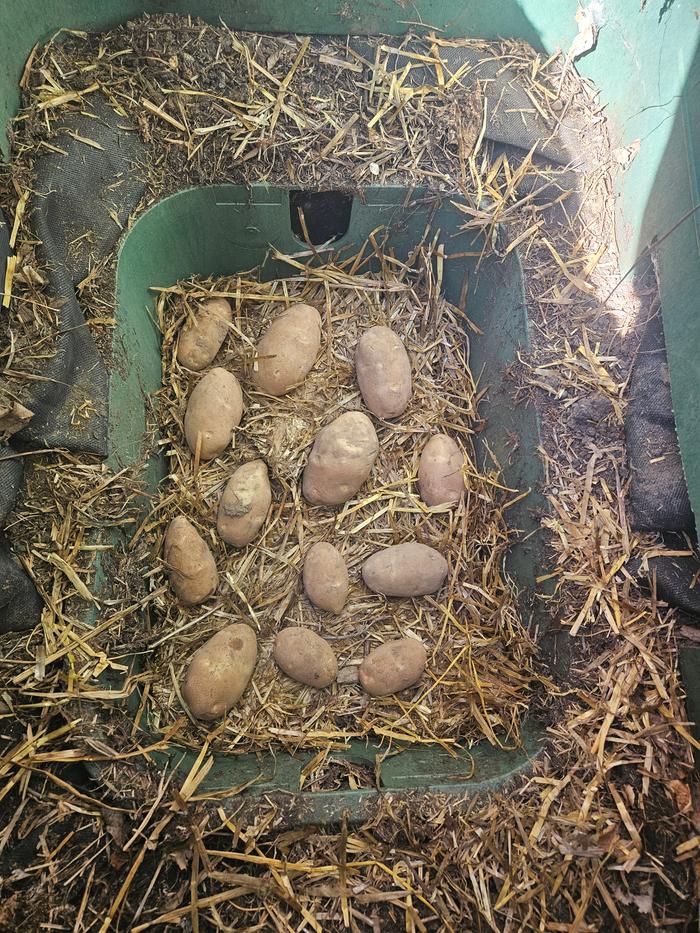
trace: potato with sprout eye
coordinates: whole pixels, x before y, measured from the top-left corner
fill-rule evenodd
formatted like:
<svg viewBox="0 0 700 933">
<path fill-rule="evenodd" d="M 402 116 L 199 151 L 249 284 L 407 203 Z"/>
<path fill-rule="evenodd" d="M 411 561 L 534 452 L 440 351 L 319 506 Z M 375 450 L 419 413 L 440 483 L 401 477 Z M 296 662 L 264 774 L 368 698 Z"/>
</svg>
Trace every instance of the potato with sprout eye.
<svg viewBox="0 0 700 933">
<path fill-rule="evenodd" d="M 363 333 L 358 343 L 355 356 L 355 363 L 357 380 L 365 404 L 371 413 L 382 419 L 396 418 L 403 414 L 410 400 L 412 393 L 412 377 L 410 360 L 403 343 L 396 333 L 386 326 L 374 326 Z"/>
<path fill-rule="evenodd" d="M 243 398 L 241 388 L 236 376 L 223 368 L 217 367 L 208 372 L 197 384 L 191 394 L 186 410 L 184 422 L 185 437 L 192 453 L 196 452 L 199 443 L 201 460 L 209 460 L 223 453 L 231 443 L 235 429 L 240 423 L 243 412 Z"/>
<path fill-rule="evenodd" d="M 192 714 L 197 718 L 208 721 L 220 718 L 234 706 L 243 694 L 252 676 L 257 658 L 257 639 L 252 629 L 247 624 L 237 623 L 225 627 L 214 635 L 194 652 L 182 684 L 182 696 Z"/>
<path fill-rule="evenodd" d="M 258 390 L 272 396 L 283 396 L 302 382 L 311 370 L 318 354 L 321 342 L 321 319 L 317 309 L 302 302 L 292 306 L 274 320 L 258 343 L 251 381 Z"/>
<path fill-rule="evenodd" d="M 230 303 L 224 298 L 211 298 L 200 303 L 192 318 L 188 318 L 180 333 L 177 350 L 177 359 L 180 364 L 192 370 L 200 371 L 209 366 L 220 350 L 233 319 Z"/>
<path fill-rule="evenodd" d="M 170 584 L 180 602 L 187 607 L 201 604 L 215 592 L 218 584 L 218 574 L 214 558 L 207 544 L 194 527 L 184 516 L 178 515 L 170 521 L 164 540 L 164 560 L 168 571 Z"/>
<path fill-rule="evenodd" d="M 220 501 L 217 519 L 217 530 L 223 541 L 236 547 L 244 547 L 253 540 L 260 530 L 264 522 L 271 503 L 272 497 L 267 468 L 265 462 L 259 459 L 242 465 L 230 476 Z"/>
<path fill-rule="evenodd" d="M 314 442 L 303 476 L 303 493 L 306 499 L 313 504 L 329 506 L 339 505 L 352 497 L 369 477 L 379 450 L 377 435 L 369 418 L 360 411 L 345 412 L 319 431 Z"/>
<path fill-rule="evenodd" d="M 424 672 L 427 662 L 427 653 L 423 644 L 410 636 L 384 643 L 369 653 L 360 664 L 358 671 L 359 680 L 364 690 L 373 696 L 385 696 L 401 692 L 417 683 Z"/>
</svg>

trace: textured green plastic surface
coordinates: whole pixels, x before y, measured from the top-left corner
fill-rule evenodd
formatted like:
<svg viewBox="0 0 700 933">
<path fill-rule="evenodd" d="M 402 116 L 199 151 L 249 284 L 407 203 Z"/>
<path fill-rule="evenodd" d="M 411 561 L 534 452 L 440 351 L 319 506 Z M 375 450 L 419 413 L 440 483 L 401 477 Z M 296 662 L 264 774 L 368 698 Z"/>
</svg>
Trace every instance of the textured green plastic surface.
<svg viewBox="0 0 700 933">
<path fill-rule="evenodd" d="M 224 275 L 260 267 L 263 279 L 297 274 L 295 268 L 274 257 L 272 248 L 289 255 L 305 247 L 292 233 L 288 191 L 260 185 L 241 186 L 225 185 L 186 190 L 163 200 L 139 218 L 123 243 L 117 270 L 117 322 L 114 349 L 117 364 L 111 377 L 110 462 L 116 470 L 138 459 L 150 396 L 161 384 L 159 335 L 155 324 L 153 287 L 165 287 L 192 275 Z M 537 457 L 538 427 L 534 407 L 513 404 L 512 391 L 503 377 L 504 368 L 529 341 L 521 268 L 514 251 L 503 261 L 486 261 L 476 275 L 474 257 L 449 258 L 452 253 L 479 252 L 480 243 L 459 229 L 463 216 L 452 206 L 420 191 L 378 187 L 365 189 L 362 199 L 354 198 L 348 232 L 333 244 L 333 251 L 353 255 L 372 232 L 386 238 L 385 249 L 407 262 L 429 225 L 431 238 L 438 233 L 445 249 L 443 294 L 458 305 L 465 276 L 470 282 L 466 306 L 469 317 L 486 335 L 470 339 L 472 368 L 488 391 L 487 429 L 477 438 L 481 458 L 488 462 L 493 454 L 503 467 L 505 483 L 516 490 L 532 490 L 529 496 L 512 506 L 510 518 L 523 540 L 514 543 L 508 563 L 527 604 L 532 602 L 541 544 L 536 514 L 544 505 L 538 490 L 543 470 Z M 458 793 L 485 789 L 527 767 L 536 745 L 537 729 L 527 731 L 527 748 L 506 752 L 483 744 L 454 758 L 437 749 L 413 748 L 387 761 L 381 769 L 383 790 L 397 791 L 420 786 L 442 787 Z M 205 783 L 209 790 L 240 785 L 260 776 L 247 793 L 256 795 L 276 789 L 289 792 L 299 789 L 299 772 L 309 755 L 294 758 L 280 752 L 270 756 L 219 756 Z M 312 819 L 324 819 L 348 806 L 357 815 L 368 803 L 374 792 L 349 791 L 305 794 L 296 802 Z M 373 766 L 381 747 L 353 741 L 341 756 Z M 160 756 L 162 764 L 178 764 L 183 770 L 192 765 L 193 755 L 176 749 Z M 473 771 L 471 779 L 458 778 Z"/>
<path fill-rule="evenodd" d="M 386 757 L 386 751 L 355 742 L 330 754 L 327 764 L 349 762 L 366 768 L 377 776 L 377 788 L 358 790 L 335 790 L 299 793 L 302 769 L 314 756 L 308 752 L 294 756 L 283 754 L 258 756 L 245 755 L 233 760 L 219 754 L 200 789 L 226 797 L 232 787 L 250 785 L 243 796 L 233 796 L 231 804 L 234 808 L 246 803 L 254 805 L 258 798 L 272 799 L 284 808 L 288 823 L 337 823 L 344 813 L 354 822 L 370 813 L 380 794 L 401 795 L 417 791 L 469 796 L 494 790 L 529 771 L 532 763 L 541 750 L 542 736 L 539 730 L 526 726 L 522 731 L 522 747 L 512 750 L 502 750 L 482 744 L 473 750 L 473 757 L 463 753 L 453 757 L 441 749 L 409 748 Z M 173 749 L 168 753 L 154 753 L 152 757 L 163 767 L 177 768 L 182 775 L 188 774 L 198 756 L 193 752 Z"/>
<path fill-rule="evenodd" d="M 617 219 L 622 268 L 627 269 L 653 240 L 661 241 L 656 251 L 675 414 L 691 501 L 696 515 L 700 514 L 700 433 L 696 428 L 699 397 L 700 321 L 700 212 L 695 211 L 700 181 L 700 95 L 698 57 L 700 18 L 697 5 L 686 0 L 603 0 L 598 5 L 605 20 L 595 50 L 577 62 L 578 71 L 592 79 L 602 93 L 616 145 L 628 145 L 639 138 L 641 149 L 629 168 L 617 181 Z M 2 0 L 0 7 L 0 145 L 8 152 L 2 129 L 18 105 L 18 82 L 31 47 L 61 28 L 102 29 L 141 13 L 166 11 L 195 14 L 216 23 L 220 17 L 232 28 L 281 32 L 354 34 L 394 33 L 436 26 L 442 35 L 521 38 L 549 53 L 557 48 L 567 48 L 576 31 L 573 0 L 414 0 L 409 4 L 395 0 L 298 0 L 294 3 L 266 0 Z M 496 374 L 491 395 L 491 417 L 515 420 Z M 130 419 L 132 389 L 128 379 L 112 388 L 119 405 Z M 496 364 L 506 342 L 497 337 L 473 349 Z M 155 361 L 144 368 L 141 376 L 146 384 L 154 375 Z M 145 348 L 154 334 L 132 334 Z M 522 549 L 513 564 L 527 560 Z M 527 452 L 535 459 L 534 441 Z M 522 476 L 537 473 L 533 465 Z M 530 555 L 531 573 L 537 555 Z M 147 327 L 141 319 L 133 328 Z"/>
</svg>

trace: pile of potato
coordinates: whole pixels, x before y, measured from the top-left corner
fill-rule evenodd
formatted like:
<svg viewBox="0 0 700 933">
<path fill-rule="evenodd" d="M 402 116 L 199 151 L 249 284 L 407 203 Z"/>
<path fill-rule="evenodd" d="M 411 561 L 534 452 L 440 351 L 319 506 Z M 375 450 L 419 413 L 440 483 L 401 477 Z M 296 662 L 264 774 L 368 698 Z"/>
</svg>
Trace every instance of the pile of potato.
<svg viewBox="0 0 700 933">
<path fill-rule="evenodd" d="M 323 507 L 339 506 L 357 494 L 370 475 L 380 448 L 372 419 L 358 410 L 341 414 L 318 431 L 303 472 L 302 493 L 308 502 Z M 195 718 L 216 720 L 237 704 L 253 674 L 257 658 L 257 639 L 252 627 L 240 622 L 221 629 L 193 654 L 182 682 L 182 696 Z M 321 345 L 321 317 L 315 307 L 299 303 L 277 316 L 258 343 L 250 380 L 253 390 L 276 398 L 300 385 L 315 364 Z M 387 326 L 372 326 L 361 335 L 354 354 L 358 386 L 367 410 L 379 420 L 396 419 L 404 413 L 412 395 L 412 367 L 402 340 Z M 189 396 L 184 422 L 185 439 L 197 462 L 213 459 L 228 449 L 244 414 L 243 394 L 237 376 L 219 366 L 206 371 Z M 361 570 L 363 582 L 372 592 L 397 599 L 437 593 L 448 575 L 447 561 L 437 550 L 416 541 L 386 547 L 366 559 Z M 257 458 L 234 469 L 220 497 L 216 527 L 221 540 L 237 549 L 247 546 L 263 527 L 273 498 L 266 463 Z M 171 520 L 164 538 L 164 558 L 172 589 L 183 606 L 197 606 L 217 592 L 218 575 L 214 557 L 204 540 L 183 514 Z M 426 648 L 416 638 L 408 637 L 386 642 L 366 655 L 358 669 L 359 683 L 372 696 L 389 696 L 417 684 L 427 664 Z M 274 641 L 274 660 L 284 673 L 300 683 L 317 688 L 327 688 L 338 676 L 338 664 L 332 646 L 309 628 L 294 626 L 281 630 Z M 445 434 L 433 435 L 421 453 L 417 480 L 421 497 L 428 506 L 457 506 L 464 491 L 463 456 L 455 441 Z M 179 363 L 190 370 L 203 371 L 215 360 L 233 320 L 230 304 L 222 298 L 203 301 L 180 333 L 177 354 Z M 332 542 L 315 543 L 304 556 L 303 587 L 307 597 L 318 609 L 337 614 L 343 610 L 349 593 L 348 569 L 342 556 Z"/>
</svg>

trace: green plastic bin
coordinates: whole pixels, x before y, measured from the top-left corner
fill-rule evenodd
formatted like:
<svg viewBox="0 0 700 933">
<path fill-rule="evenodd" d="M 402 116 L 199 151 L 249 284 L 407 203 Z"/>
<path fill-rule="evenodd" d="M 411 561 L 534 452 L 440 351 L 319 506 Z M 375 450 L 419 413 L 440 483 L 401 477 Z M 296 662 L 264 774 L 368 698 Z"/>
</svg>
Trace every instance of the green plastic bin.
<svg viewBox="0 0 700 933">
<path fill-rule="evenodd" d="M 189 275 L 223 275 L 258 267 L 266 280 L 297 273 L 281 260 L 268 259 L 271 243 L 282 253 L 293 254 L 304 245 L 292 233 L 289 191 L 261 185 L 245 188 L 229 185 L 188 189 L 161 201 L 139 218 L 122 244 L 117 273 L 118 322 L 113 345 L 121 357 L 141 360 L 139 366 L 115 366 L 111 379 L 110 460 L 115 471 L 138 460 L 145 419 L 144 394 L 161 387 L 159 334 L 145 308 L 154 308 L 153 286 L 166 287 Z M 535 578 L 541 563 L 538 513 L 545 507 L 537 490 L 543 477 L 540 459 L 533 455 L 538 443 L 537 417 L 533 406 L 512 406 L 512 390 L 504 381 L 504 369 L 528 343 L 528 330 L 521 266 L 514 250 L 502 261 L 485 261 L 476 275 L 475 258 L 468 257 L 444 263 L 443 292 L 448 300 L 458 305 L 466 274 L 472 284 L 467 300 L 470 318 L 484 333 L 483 339 L 470 341 L 472 367 L 489 387 L 488 400 L 481 408 L 488 425 L 478 440 L 484 458 L 487 445 L 504 469 L 504 482 L 511 488 L 533 491 L 510 509 L 511 524 L 521 532 L 509 555 L 509 567 L 520 589 L 524 608 L 534 602 Z M 448 254 L 480 251 L 473 234 L 459 231 L 464 216 L 448 202 L 414 189 L 376 187 L 364 189 L 362 199 L 353 198 L 348 230 L 331 248 L 355 253 L 373 231 L 382 226 L 387 234 L 387 247 L 405 262 L 428 227 L 439 232 Z M 415 786 L 454 792 L 490 787 L 526 769 L 538 749 L 539 729 L 526 727 L 523 747 L 505 751 L 482 743 L 470 753 L 451 756 L 440 750 L 409 749 L 381 764 L 382 789 L 396 791 Z M 278 754 L 219 756 L 204 786 L 211 790 L 241 785 L 256 777 L 249 794 L 298 791 L 300 771 L 314 754 Z M 362 790 L 299 794 L 307 818 L 337 818 L 345 808 L 357 815 L 376 792 Z M 373 769 L 381 746 L 354 740 L 337 757 L 365 763 Z M 163 757 L 185 769 L 192 765 L 195 754 L 175 749 Z M 157 483 L 159 462 L 151 462 L 152 486 Z M 459 778 L 474 771 L 474 779 Z M 512 437 L 521 441 L 513 450 Z"/>
<path fill-rule="evenodd" d="M 698 11 L 687 1 L 595 0 L 603 22 L 596 48 L 576 64 L 600 89 L 617 146 L 640 140 L 639 153 L 617 183 L 617 225 L 622 268 L 626 271 L 654 238 L 658 241 L 657 260 L 676 422 L 694 514 L 700 509 L 700 441 L 694 416 L 700 393 L 696 361 L 700 356 L 700 212 L 696 211 L 700 178 L 700 23 Z M 32 0 L 4 0 L 0 13 L 0 130 L 17 109 L 19 79 L 30 49 L 62 27 L 98 31 L 146 12 L 190 13 L 237 29 L 322 34 L 401 34 L 421 23 L 448 36 L 521 38 L 546 52 L 568 47 L 576 31 L 576 0 L 416 0 L 409 6 L 394 0 L 299 0 L 295 5 L 272 0 Z M 111 387 L 111 464 L 118 468 L 138 458 L 139 427 L 145 424 L 143 393 L 160 386 L 159 338 L 145 309 L 153 304 L 152 285 L 167 286 L 186 276 L 231 274 L 264 262 L 270 242 L 282 252 L 300 249 L 291 230 L 288 191 L 259 186 L 248 189 L 223 185 L 184 191 L 160 202 L 140 217 L 123 242 L 119 258 L 115 354 L 132 365 L 115 367 Z M 523 532 L 510 557 L 509 569 L 524 592 L 531 590 L 542 565 L 536 528 L 541 467 L 537 454 L 537 421 L 533 408 L 513 409 L 503 378 L 504 368 L 529 341 L 522 278 L 515 252 L 502 263 L 487 262 L 472 281 L 468 310 L 486 336 L 471 340 L 473 367 L 490 387 L 486 410 L 488 443 L 502 460 L 508 485 L 534 492 L 512 510 L 513 524 Z M 468 756 L 453 758 L 438 750 L 406 749 L 382 767 L 383 791 L 401 792 L 416 788 L 465 793 L 493 787 L 526 770 L 542 739 L 535 726 L 525 728 L 523 748 L 506 751 L 481 744 Z M 335 821 L 345 809 L 359 817 L 376 795 L 375 790 L 298 794 L 299 774 L 310 755 L 218 756 L 202 789 L 224 789 L 258 778 L 247 794 L 290 793 L 302 819 Z M 389 245 L 404 257 L 425 229 L 429 206 L 417 191 L 407 203 L 404 189 L 369 188 L 363 201 L 354 200 L 349 229 L 336 247 L 359 245 L 380 222 L 389 230 Z M 468 250 L 453 207 L 441 204 L 431 222 L 450 236 L 450 253 Z M 449 300 L 457 301 L 466 266 L 461 262 L 446 263 L 444 290 Z M 695 658 L 688 653 L 681 658 L 693 709 L 700 709 Z M 354 742 L 342 757 L 373 762 L 377 748 Z M 159 760 L 188 770 L 194 756 L 174 747 Z M 263 274 L 269 278 L 291 273 L 287 266 L 267 260 Z M 514 454 L 506 439 L 514 433 L 520 440 Z M 160 464 L 152 462 L 151 480 L 156 483 Z"/>
</svg>

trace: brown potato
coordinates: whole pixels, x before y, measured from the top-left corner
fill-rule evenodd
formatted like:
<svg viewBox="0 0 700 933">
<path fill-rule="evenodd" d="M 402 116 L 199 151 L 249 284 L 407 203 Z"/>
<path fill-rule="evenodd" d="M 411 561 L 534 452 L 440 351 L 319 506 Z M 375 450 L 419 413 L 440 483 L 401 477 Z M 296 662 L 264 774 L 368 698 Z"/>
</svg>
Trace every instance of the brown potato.
<svg viewBox="0 0 700 933">
<path fill-rule="evenodd" d="M 164 540 L 164 559 L 169 575 L 170 583 L 180 602 L 188 607 L 202 603 L 215 592 L 218 584 L 218 575 L 214 558 L 206 543 L 193 526 L 184 516 L 178 515 L 170 521 Z"/>
<path fill-rule="evenodd" d="M 371 555 L 363 564 L 362 574 L 365 584 L 374 592 L 388 596 L 411 597 L 435 593 L 439 590 L 445 579 L 448 569 L 447 561 L 438 551 L 431 547 L 415 542 L 409 542 L 388 547 Z"/>
<path fill-rule="evenodd" d="M 182 696 L 192 714 L 202 720 L 218 719 L 234 706 L 244 692 L 251 678 L 257 658 L 257 639 L 252 629 L 246 624 L 239 623 L 225 626 L 194 652 L 182 684 Z"/>
<path fill-rule="evenodd" d="M 400 339 L 388 326 L 374 326 L 363 333 L 358 343 L 355 356 L 355 364 L 358 383 L 365 405 L 377 418 L 388 419 L 398 417 L 405 411 L 412 394 L 412 378 L 410 361 L 404 345 Z"/>
<path fill-rule="evenodd" d="M 385 696 L 398 693 L 417 683 L 424 672 L 427 662 L 427 652 L 422 643 L 411 637 L 406 637 L 384 643 L 369 653 L 360 664 L 358 672 L 360 682 L 365 691 L 374 696 Z"/>
<path fill-rule="evenodd" d="M 211 298 L 200 303 L 193 317 L 189 318 L 183 326 L 179 338 L 177 350 L 177 359 L 180 364 L 192 370 L 199 371 L 207 367 L 213 360 L 221 347 L 233 318 L 230 302 L 223 298 Z"/>
<path fill-rule="evenodd" d="M 262 526 L 271 503 L 272 497 L 266 464 L 259 459 L 242 465 L 230 477 L 220 500 L 217 519 L 217 530 L 221 538 L 227 543 L 237 547 L 244 547 L 253 539 Z"/>
<path fill-rule="evenodd" d="M 259 390 L 269 395 L 282 396 L 301 383 L 312 368 L 319 350 L 321 341 L 321 319 L 318 311 L 310 305 L 300 303 L 294 305 L 275 319 L 262 337 L 257 347 L 257 358 L 253 368 L 252 381 Z"/>
<path fill-rule="evenodd" d="M 337 661 L 330 645 L 325 640 L 306 627 L 289 627 L 282 630 L 276 637 L 274 647 L 274 659 L 285 674 L 298 682 L 315 687 L 326 687 L 336 679 L 338 671 Z"/>
<path fill-rule="evenodd" d="M 464 492 L 464 479 L 461 469 L 464 463 L 464 457 L 455 441 L 447 435 L 439 434 L 430 438 L 421 454 L 418 472 L 418 484 L 421 497 L 429 507 L 447 504 L 456 505 Z"/>
<path fill-rule="evenodd" d="M 369 476 L 379 449 L 377 436 L 371 421 L 360 411 L 345 412 L 318 432 L 303 475 L 303 494 L 310 503 L 321 505 L 337 505 L 346 501 L 356 493 Z"/>
<path fill-rule="evenodd" d="M 243 399 L 240 385 L 235 375 L 222 368 L 218 367 L 208 372 L 197 384 L 191 394 L 187 407 L 184 422 L 186 440 L 192 452 L 196 451 L 198 437 L 201 433 L 200 459 L 207 460 L 219 455 L 230 445 L 235 428 L 240 424 L 243 412 Z"/>
<path fill-rule="evenodd" d="M 310 601 L 319 608 L 338 614 L 342 611 L 347 599 L 349 588 L 348 570 L 342 557 L 334 546 L 325 542 L 318 542 L 311 547 L 306 556 L 303 569 L 303 583 L 305 592 Z"/>
</svg>

